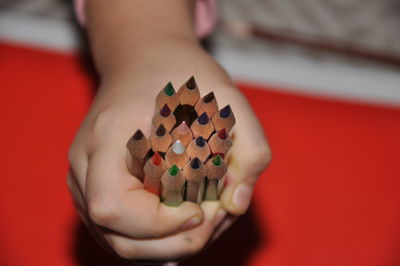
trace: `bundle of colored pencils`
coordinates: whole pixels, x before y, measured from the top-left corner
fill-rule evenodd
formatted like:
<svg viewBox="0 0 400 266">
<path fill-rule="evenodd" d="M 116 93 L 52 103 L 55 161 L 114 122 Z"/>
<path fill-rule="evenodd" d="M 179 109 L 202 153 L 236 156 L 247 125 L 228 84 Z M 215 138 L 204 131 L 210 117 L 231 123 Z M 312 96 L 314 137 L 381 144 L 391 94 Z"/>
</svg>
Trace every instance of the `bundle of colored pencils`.
<svg viewBox="0 0 400 266">
<path fill-rule="evenodd" d="M 146 190 L 160 196 L 163 203 L 172 206 L 179 206 L 184 200 L 199 203 L 204 200 L 217 200 L 223 185 L 223 179 L 227 171 L 226 156 L 232 145 L 230 133 L 235 123 L 235 117 L 229 105 L 219 110 L 217 101 L 212 91 L 200 99 L 200 91 L 193 76 L 187 82 L 183 84 L 177 93 L 170 81 L 156 96 L 156 111 L 153 117 L 151 135 L 147 139 L 139 128 L 129 140 L 127 146 L 132 157 L 132 174 L 142 180 Z"/>
</svg>

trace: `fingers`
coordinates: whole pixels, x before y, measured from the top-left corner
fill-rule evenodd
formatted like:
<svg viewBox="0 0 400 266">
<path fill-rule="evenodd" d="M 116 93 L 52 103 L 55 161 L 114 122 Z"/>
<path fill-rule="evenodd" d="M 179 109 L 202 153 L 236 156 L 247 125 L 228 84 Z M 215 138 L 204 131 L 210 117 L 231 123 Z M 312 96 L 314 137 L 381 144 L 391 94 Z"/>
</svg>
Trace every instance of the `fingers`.
<svg viewBox="0 0 400 266">
<path fill-rule="evenodd" d="M 202 207 L 204 214 L 204 222 L 199 226 L 191 230 L 163 238 L 150 240 L 151 239 L 140 239 L 142 240 L 128 238 L 118 234 L 108 233 L 104 236 L 118 255 L 124 259 L 133 260 L 150 260 L 167 261 L 180 259 L 195 254 L 204 248 L 215 228 L 217 222 L 216 218 L 221 207 L 219 202 L 204 202 L 201 207 Z"/>
<path fill-rule="evenodd" d="M 178 207 L 168 207 L 161 203 L 158 196 L 150 193 L 143 189 L 143 184 L 137 179 L 130 175 L 125 164 L 125 148 L 114 145 L 104 145 L 93 153 L 89 160 L 86 187 L 86 197 L 88 212 L 89 216 L 96 224 L 133 238 L 149 238 L 160 237 L 172 234 L 193 228 L 202 222 L 203 216 L 201 209 L 195 204 L 186 202 Z"/>
<path fill-rule="evenodd" d="M 247 102 L 242 97 L 240 101 L 233 104 L 234 110 L 238 110 L 235 113 L 237 123 L 234 130 L 234 144 L 230 152 L 231 158 L 227 176 L 227 182 L 221 197 L 222 204 L 229 213 L 236 215 L 241 215 L 246 211 L 250 203 L 253 190 L 253 186 L 261 172 L 266 168 L 271 158 L 271 153 L 260 124 Z"/>
</svg>

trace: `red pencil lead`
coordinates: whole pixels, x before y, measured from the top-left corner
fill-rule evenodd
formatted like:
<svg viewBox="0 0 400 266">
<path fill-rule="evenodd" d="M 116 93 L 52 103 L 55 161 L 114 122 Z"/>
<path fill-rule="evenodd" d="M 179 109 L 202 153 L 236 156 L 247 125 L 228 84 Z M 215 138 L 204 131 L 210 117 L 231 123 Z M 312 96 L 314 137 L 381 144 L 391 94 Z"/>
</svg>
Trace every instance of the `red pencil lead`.
<svg viewBox="0 0 400 266">
<path fill-rule="evenodd" d="M 157 166 L 159 166 L 161 164 L 162 160 L 162 158 L 158 152 L 155 152 L 151 159 L 153 164 Z"/>
<path fill-rule="evenodd" d="M 221 129 L 218 133 L 218 137 L 223 140 L 225 140 L 228 136 L 225 128 Z"/>
</svg>

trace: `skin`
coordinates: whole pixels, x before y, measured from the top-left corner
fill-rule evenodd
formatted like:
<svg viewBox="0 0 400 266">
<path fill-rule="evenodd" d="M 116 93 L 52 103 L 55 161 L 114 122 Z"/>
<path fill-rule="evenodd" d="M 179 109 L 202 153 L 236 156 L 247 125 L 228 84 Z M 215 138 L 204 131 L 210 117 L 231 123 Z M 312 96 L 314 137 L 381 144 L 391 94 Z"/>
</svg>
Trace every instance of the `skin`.
<svg viewBox="0 0 400 266">
<path fill-rule="evenodd" d="M 151 1 L 127 0 L 89 0 L 86 7 L 88 35 L 95 64 L 100 77 L 100 85 L 91 108 L 80 128 L 69 152 L 70 170 L 67 181 L 77 209 L 82 219 L 98 240 L 122 258 L 132 261 L 168 261 L 181 259 L 199 252 L 232 224 L 236 217 L 246 211 L 250 202 L 253 187 L 259 175 L 270 161 L 271 153 L 259 122 L 246 100 L 221 67 L 201 48 L 193 31 L 193 2 L 186 0 Z M 226 186 L 219 202 L 204 202 L 199 206 L 187 201 L 178 207 L 168 207 L 160 203 L 158 197 L 144 190 L 141 182 L 129 173 L 129 155 L 125 144 L 138 127 L 149 137 L 150 123 L 154 109 L 154 98 L 169 80 L 178 87 L 194 74 L 203 96 L 213 89 L 221 108 L 229 103 L 234 111 L 237 123 L 234 130 L 234 144 L 232 148 Z M 235 193 L 239 187 L 240 194 Z"/>
</svg>

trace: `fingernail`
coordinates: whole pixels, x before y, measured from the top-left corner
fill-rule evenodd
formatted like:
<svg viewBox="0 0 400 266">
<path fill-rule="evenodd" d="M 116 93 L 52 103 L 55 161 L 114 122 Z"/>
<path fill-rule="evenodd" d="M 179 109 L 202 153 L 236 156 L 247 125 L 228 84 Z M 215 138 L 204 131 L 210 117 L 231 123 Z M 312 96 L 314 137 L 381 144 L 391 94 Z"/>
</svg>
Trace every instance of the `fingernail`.
<svg viewBox="0 0 400 266">
<path fill-rule="evenodd" d="M 236 209 L 240 212 L 245 212 L 250 204 L 252 192 L 252 188 L 250 186 L 243 184 L 241 184 L 237 186 L 236 190 L 235 190 L 232 198 L 232 202 Z"/>
<path fill-rule="evenodd" d="M 219 225 L 225 217 L 227 213 L 224 209 L 219 209 L 215 217 L 214 222 L 215 225 Z"/>
<path fill-rule="evenodd" d="M 195 227 L 201 223 L 201 221 L 200 217 L 196 216 L 197 217 L 194 217 L 190 219 L 181 226 L 180 231 L 186 231 L 191 229 Z"/>
</svg>

